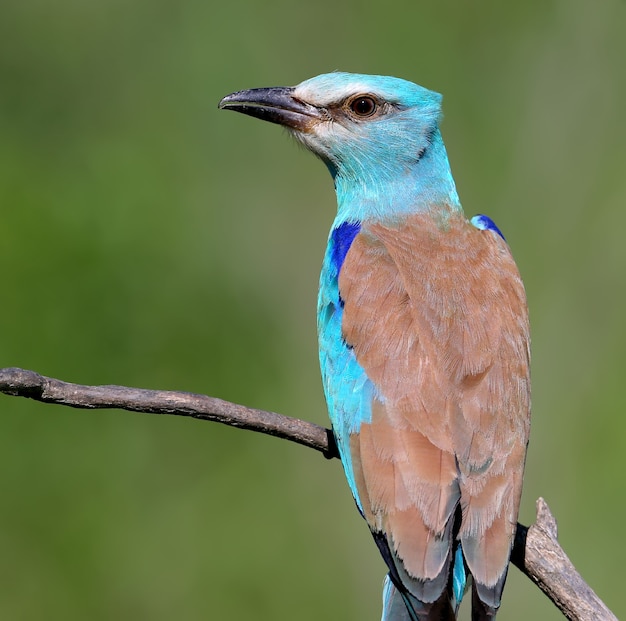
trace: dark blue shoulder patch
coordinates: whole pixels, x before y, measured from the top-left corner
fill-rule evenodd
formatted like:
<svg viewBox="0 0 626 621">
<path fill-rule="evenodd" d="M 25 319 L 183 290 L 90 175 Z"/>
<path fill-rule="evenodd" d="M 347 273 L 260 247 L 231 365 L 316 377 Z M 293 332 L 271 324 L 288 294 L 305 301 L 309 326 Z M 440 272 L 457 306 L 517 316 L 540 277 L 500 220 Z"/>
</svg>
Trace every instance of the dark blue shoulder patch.
<svg viewBox="0 0 626 621">
<path fill-rule="evenodd" d="M 344 222 L 332 230 L 330 238 L 332 247 L 331 252 L 331 258 L 332 264 L 338 276 L 346 256 L 355 237 L 359 233 L 361 226 L 361 222 Z"/>
<path fill-rule="evenodd" d="M 493 231 L 499 235 L 502 239 L 506 241 L 505 237 L 500 230 L 493 221 L 487 216 L 480 214 L 471 218 L 471 224 L 477 228 L 481 230 L 488 230 Z"/>
</svg>

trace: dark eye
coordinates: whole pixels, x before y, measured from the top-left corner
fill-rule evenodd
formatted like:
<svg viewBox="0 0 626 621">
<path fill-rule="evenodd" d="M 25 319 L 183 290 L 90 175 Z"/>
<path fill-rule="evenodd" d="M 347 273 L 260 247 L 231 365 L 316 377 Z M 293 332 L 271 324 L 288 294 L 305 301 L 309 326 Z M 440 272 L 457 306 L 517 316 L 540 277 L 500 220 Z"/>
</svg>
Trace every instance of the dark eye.
<svg viewBox="0 0 626 621">
<path fill-rule="evenodd" d="M 358 96 L 351 100 L 349 104 L 350 110 L 357 116 L 362 118 L 371 116 L 377 111 L 377 102 L 370 96 Z"/>
</svg>

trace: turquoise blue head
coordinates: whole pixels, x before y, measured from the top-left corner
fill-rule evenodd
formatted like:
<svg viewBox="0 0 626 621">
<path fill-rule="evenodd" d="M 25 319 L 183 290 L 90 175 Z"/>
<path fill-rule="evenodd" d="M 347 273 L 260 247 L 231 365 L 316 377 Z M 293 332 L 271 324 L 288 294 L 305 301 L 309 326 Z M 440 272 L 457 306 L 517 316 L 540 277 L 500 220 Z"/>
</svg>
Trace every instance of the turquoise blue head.
<svg viewBox="0 0 626 621">
<path fill-rule="evenodd" d="M 441 112 L 441 95 L 408 81 L 393 77 L 343 73 L 332 73 L 315 77 L 302 83 L 295 88 L 293 96 L 323 111 L 319 121 L 310 124 L 310 131 L 295 131 L 293 135 L 326 162 L 331 172 L 361 179 L 375 171 L 377 175 L 397 172 L 398 168 L 411 167 L 421 158 L 436 132 Z"/>
<path fill-rule="evenodd" d="M 351 196 L 361 190 L 367 201 L 367 195 L 399 195 L 424 193 L 431 199 L 439 200 L 438 193 L 450 202 L 458 201 L 439 129 L 442 95 L 408 81 L 394 77 L 336 72 L 317 76 L 292 87 L 261 88 L 237 92 L 224 98 L 220 103 L 221 108 L 233 110 L 286 126 L 298 140 L 325 162 L 335 179 L 341 204 L 342 195 Z"/>
</svg>

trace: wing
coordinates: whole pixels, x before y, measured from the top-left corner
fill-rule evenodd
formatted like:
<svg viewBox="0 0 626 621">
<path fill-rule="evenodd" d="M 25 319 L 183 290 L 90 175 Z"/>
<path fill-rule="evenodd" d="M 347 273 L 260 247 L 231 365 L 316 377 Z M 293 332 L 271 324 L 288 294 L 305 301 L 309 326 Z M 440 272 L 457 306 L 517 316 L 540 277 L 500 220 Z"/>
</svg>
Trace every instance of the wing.
<svg viewBox="0 0 626 621">
<path fill-rule="evenodd" d="M 357 499 L 372 531 L 385 536 L 399 580 L 421 601 L 436 601 L 449 580 L 453 540 L 458 537 L 481 600 L 497 609 L 515 531 L 529 426 L 530 393 L 529 374 L 529 334 L 524 288 L 506 242 L 494 233 L 473 228 L 462 215 L 452 213 L 439 222 L 430 214 L 415 214 L 396 226 L 364 224 L 353 240 L 339 272 L 338 288 L 343 307 L 339 316 L 347 357 L 366 375 L 370 388 L 359 393 L 360 403 L 343 409 L 360 409 L 343 433 Z"/>
</svg>

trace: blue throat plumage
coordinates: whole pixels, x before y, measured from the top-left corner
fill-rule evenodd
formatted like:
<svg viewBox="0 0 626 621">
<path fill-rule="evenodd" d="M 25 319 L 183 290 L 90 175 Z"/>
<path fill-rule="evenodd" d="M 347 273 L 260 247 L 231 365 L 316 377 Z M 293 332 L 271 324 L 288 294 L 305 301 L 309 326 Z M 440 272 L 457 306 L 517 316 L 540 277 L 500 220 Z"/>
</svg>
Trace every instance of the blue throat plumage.
<svg viewBox="0 0 626 621">
<path fill-rule="evenodd" d="M 437 127 L 432 133 L 427 145 L 416 152 L 414 161 L 399 163 L 393 160 L 393 155 L 382 152 L 377 155 L 375 164 L 369 156 L 363 161 L 355 159 L 349 166 L 343 165 L 339 168 L 330 163 L 326 164 L 333 176 L 337 198 L 337 215 L 333 228 L 346 221 L 361 222 L 365 220 L 387 222 L 421 211 L 431 211 L 438 218 L 441 214 L 440 207 L 445 205 L 454 210 L 461 211 L 461 206 L 440 131 Z M 377 170 L 377 175 L 372 175 L 371 170 Z"/>
</svg>

